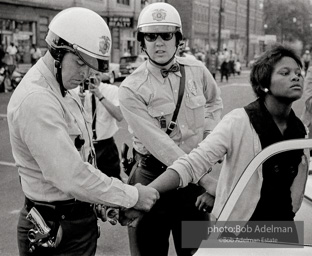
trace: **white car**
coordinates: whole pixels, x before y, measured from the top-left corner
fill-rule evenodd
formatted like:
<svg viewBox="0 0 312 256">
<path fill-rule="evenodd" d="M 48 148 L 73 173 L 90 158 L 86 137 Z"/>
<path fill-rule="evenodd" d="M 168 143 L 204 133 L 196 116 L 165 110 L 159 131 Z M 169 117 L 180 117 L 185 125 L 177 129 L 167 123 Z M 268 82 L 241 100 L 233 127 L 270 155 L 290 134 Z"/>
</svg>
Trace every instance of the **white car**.
<svg viewBox="0 0 312 256">
<path fill-rule="evenodd" d="M 301 208 L 296 214 L 295 221 L 303 221 L 303 225 L 304 229 L 303 234 L 302 244 L 290 244 L 266 243 L 255 241 L 253 241 L 251 245 L 250 241 L 246 241 L 238 243 L 234 245 L 223 245 L 219 243 L 236 243 L 232 241 L 225 241 L 221 239 L 222 227 L 224 228 L 229 217 L 239 197 L 246 187 L 247 184 L 252 175 L 263 162 L 276 154 L 286 151 L 299 149 L 312 148 L 312 139 L 300 139 L 296 140 L 290 140 L 277 143 L 270 146 L 261 151 L 250 163 L 240 178 L 228 199 L 214 226 L 214 227 L 218 227 L 209 235 L 208 239 L 203 241 L 198 251 L 193 255 L 198 256 L 214 255 L 215 256 L 244 256 L 273 255 L 283 256 L 312 255 L 312 174 L 309 175 L 306 187 L 305 194 Z M 228 246 L 232 248 L 224 248 Z"/>
</svg>

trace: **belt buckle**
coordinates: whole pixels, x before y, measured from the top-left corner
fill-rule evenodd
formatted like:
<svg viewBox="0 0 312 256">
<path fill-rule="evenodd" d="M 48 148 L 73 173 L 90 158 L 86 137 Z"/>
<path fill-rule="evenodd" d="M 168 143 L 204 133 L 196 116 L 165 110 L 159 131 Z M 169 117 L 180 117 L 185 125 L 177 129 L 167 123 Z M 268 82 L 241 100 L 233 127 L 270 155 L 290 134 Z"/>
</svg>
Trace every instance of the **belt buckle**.
<svg viewBox="0 0 312 256">
<path fill-rule="evenodd" d="M 176 124 L 176 122 L 170 121 L 170 122 L 167 129 L 171 131 L 175 128 Z"/>
</svg>

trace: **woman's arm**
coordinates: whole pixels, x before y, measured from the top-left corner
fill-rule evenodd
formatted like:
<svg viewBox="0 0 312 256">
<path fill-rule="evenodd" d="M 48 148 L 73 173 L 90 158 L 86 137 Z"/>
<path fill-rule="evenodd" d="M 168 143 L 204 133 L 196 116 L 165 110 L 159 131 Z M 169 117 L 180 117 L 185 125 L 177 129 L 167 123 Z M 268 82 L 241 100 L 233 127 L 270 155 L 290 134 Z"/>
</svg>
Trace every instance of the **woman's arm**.
<svg viewBox="0 0 312 256">
<path fill-rule="evenodd" d="M 174 170 L 169 168 L 167 170 L 156 179 L 147 186 L 149 186 L 154 188 L 160 193 L 164 193 L 178 188 L 180 184 L 180 177 L 178 173 Z"/>
</svg>

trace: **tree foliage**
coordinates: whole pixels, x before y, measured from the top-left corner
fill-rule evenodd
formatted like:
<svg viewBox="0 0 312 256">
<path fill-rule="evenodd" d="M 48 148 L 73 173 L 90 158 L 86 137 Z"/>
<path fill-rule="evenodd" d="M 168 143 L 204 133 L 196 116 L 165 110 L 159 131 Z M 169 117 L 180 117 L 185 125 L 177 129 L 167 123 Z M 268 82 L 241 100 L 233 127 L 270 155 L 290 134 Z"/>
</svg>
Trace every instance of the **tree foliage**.
<svg viewBox="0 0 312 256">
<path fill-rule="evenodd" d="M 267 26 L 266 30 L 266 34 L 275 34 L 279 42 L 293 42 L 298 40 L 301 41 L 304 49 L 310 49 L 312 40 L 312 19 L 310 18 L 311 14 L 311 6 L 309 0 L 264 0 L 264 22 Z"/>
</svg>

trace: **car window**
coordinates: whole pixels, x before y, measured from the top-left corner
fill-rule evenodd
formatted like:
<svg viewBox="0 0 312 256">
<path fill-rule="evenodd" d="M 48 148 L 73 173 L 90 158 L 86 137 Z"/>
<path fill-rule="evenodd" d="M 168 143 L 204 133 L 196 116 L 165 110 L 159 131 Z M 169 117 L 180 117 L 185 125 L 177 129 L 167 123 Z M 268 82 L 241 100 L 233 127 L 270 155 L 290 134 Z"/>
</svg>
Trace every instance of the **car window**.
<svg viewBox="0 0 312 256">
<path fill-rule="evenodd" d="M 133 63 L 137 60 L 138 57 L 136 56 L 132 56 L 128 57 L 122 57 L 120 60 L 120 64 Z"/>
<path fill-rule="evenodd" d="M 246 187 L 250 179 L 254 172 L 256 172 L 258 167 L 271 157 L 279 153 L 292 150 L 301 149 L 312 148 L 312 139 L 299 139 L 295 140 L 288 140 L 273 144 L 260 152 L 248 165 L 235 186 L 222 211 L 217 219 L 226 221 L 229 217 L 235 205 L 241 194 Z"/>
</svg>

